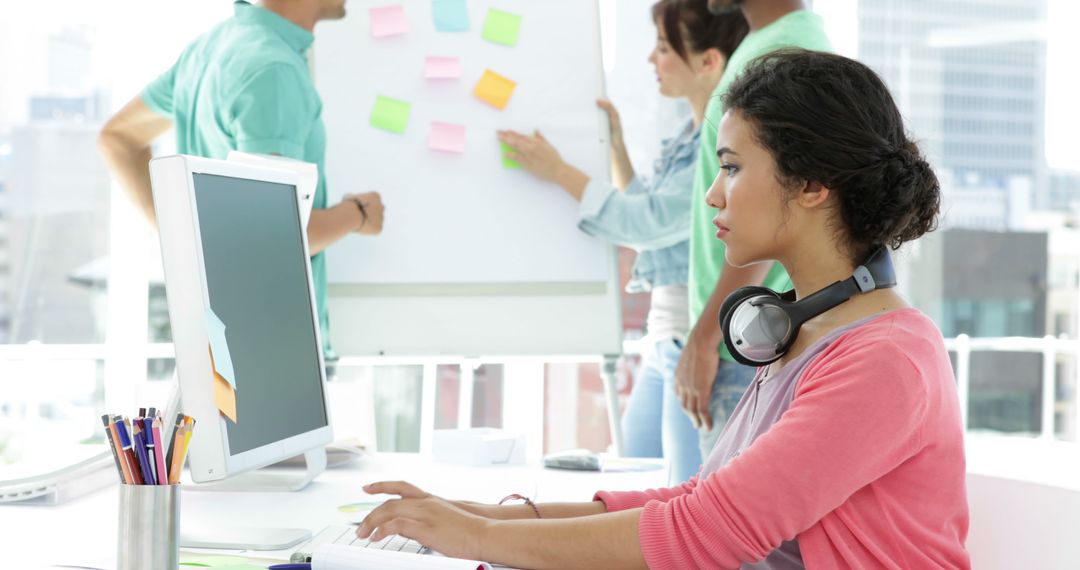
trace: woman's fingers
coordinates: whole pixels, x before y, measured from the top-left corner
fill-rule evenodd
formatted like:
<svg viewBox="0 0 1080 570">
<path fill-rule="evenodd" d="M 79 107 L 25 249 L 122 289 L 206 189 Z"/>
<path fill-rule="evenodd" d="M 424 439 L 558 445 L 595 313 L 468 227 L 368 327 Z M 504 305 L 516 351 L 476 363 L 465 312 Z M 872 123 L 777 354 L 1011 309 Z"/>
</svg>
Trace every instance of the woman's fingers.
<svg viewBox="0 0 1080 570">
<path fill-rule="evenodd" d="M 383 481 L 369 484 L 362 487 L 365 493 L 372 494 L 387 494 L 398 495 L 404 498 L 422 498 L 430 495 L 413 485 L 404 481 Z"/>
</svg>

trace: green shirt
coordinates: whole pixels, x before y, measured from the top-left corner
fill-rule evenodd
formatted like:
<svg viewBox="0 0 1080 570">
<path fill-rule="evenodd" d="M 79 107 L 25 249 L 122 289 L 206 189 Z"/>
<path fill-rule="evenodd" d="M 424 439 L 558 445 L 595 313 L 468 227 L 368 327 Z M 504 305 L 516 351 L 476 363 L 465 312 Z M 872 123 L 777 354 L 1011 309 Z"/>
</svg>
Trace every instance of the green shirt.
<svg viewBox="0 0 1080 570">
<path fill-rule="evenodd" d="M 713 315 L 701 316 L 704 308 L 717 284 L 724 264 L 725 248 L 724 243 L 716 239 L 711 221 L 715 213 L 705 202 L 704 197 L 719 171 L 719 163 L 716 153 L 717 128 L 724 112 L 720 96 L 726 92 L 737 77 L 753 59 L 783 47 L 799 47 L 827 52 L 832 48 L 826 36 L 821 18 L 812 12 L 801 10 L 788 14 L 765 27 L 748 34 L 730 58 L 706 111 L 700 138 L 700 146 L 693 186 L 693 195 L 691 215 L 689 290 L 689 306 L 691 322 L 696 322 L 700 318 L 718 318 Z M 764 280 L 764 286 L 780 291 L 791 289 L 791 283 L 783 267 L 777 262 Z M 735 361 L 722 343 L 719 348 L 723 360 Z"/>
<path fill-rule="evenodd" d="M 242 2 L 235 2 L 235 16 L 199 38 L 184 50 L 177 62 L 144 90 L 141 98 L 149 108 L 172 119 L 175 125 L 179 153 L 225 160 L 230 150 L 280 155 L 317 164 L 318 182 L 313 208 L 325 208 L 327 200 L 324 170 L 326 134 L 321 116 L 322 104 L 310 76 L 306 54 L 314 39 L 311 33 L 271 11 Z M 326 300 L 327 281 L 324 254 L 310 258 L 325 353 L 331 358 Z"/>
</svg>

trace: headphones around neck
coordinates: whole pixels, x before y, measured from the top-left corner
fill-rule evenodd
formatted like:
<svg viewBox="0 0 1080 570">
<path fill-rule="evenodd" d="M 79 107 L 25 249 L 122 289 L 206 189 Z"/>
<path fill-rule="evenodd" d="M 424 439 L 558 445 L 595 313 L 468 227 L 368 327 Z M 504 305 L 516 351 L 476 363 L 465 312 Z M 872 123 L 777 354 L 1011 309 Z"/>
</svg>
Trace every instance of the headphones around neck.
<svg viewBox="0 0 1080 570">
<path fill-rule="evenodd" d="M 752 366 L 763 366 L 776 361 L 786 353 L 797 338 L 800 327 L 807 321 L 841 304 L 857 294 L 896 286 L 896 278 L 888 248 L 882 246 L 875 249 L 864 263 L 857 267 L 850 278 L 837 282 L 800 300 L 796 300 L 795 291 L 791 290 L 781 294 L 767 288 L 754 286 L 741 288 L 732 293 L 723 303 L 719 315 L 724 341 L 732 356 L 740 363 Z"/>
</svg>

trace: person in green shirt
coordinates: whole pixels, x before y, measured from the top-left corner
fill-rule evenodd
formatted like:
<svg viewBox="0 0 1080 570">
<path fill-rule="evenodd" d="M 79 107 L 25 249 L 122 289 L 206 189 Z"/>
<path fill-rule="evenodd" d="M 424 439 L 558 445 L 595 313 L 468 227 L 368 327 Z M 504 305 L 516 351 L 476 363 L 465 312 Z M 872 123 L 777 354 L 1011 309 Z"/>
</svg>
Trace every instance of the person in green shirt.
<svg viewBox="0 0 1080 570">
<path fill-rule="evenodd" d="M 689 298 L 688 302 L 692 327 L 676 370 L 676 390 L 683 408 L 698 428 L 702 457 L 708 456 L 728 416 L 740 399 L 754 374 L 754 369 L 735 362 L 724 346 L 718 319 L 720 305 L 730 293 L 743 286 L 761 285 L 782 291 L 790 288 L 790 280 L 779 263 L 761 263 L 744 267 L 735 267 L 725 262 L 725 245 L 715 237 L 712 223 L 713 211 L 705 202 L 705 194 L 719 173 L 719 161 L 716 152 L 717 127 L 724 112 L 721 98 L 752 59 L 784 47 L 797 47 L 821 51 L 831 50 L 821 18 L 805 9 L 801 0 L 707 0 L 710 11 L 718 13 L 739 9 L 749 22 L 750 32 L 732 55 L 707 110 L 701 131 L 699 152 L 693 184 L 690 239 Z"/>
<path fill-rule="evenodd" d="M 313 163 L 318 166 L 318 182 L 307 232 L 325 356 L 328 361 L 336 359 L 330 347 L 326 300 L 327 278 L 323 250 L 351 233 L 374 235 L 382 231 L 384 209 L 378 192 L 347 194 L 340 203 L 328 208 L 324 169 L 326 134 L 321 116 L 322 104 L 311 78 L 306 53 L 314 40 L 313 31 L 316 22 L 344 18 L 346 0 L 262 0 L 257 7 L 242 1 L 235 3 L 235 15 L 192 42 L 181 54 L 178 61 L 108 121 L 98 137 L 99 149 L 115 177 L 152 225 L 156 223 L 148 167 L 153 141 L 175 126 L 178 153 L 225 160 L 230 150 L 281 156 Z"/>
</svg>

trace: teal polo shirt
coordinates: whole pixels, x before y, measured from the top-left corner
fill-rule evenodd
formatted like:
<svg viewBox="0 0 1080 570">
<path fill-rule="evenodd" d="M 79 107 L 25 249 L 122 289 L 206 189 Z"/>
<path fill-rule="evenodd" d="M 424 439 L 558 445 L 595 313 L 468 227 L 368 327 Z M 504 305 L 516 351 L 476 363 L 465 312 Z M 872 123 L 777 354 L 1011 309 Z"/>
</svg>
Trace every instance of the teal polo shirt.
<svg viewBox="0 0 1080 570">
<path fill-rule="evenodd" d="M 177 62 L 143 91 L 142 100 L 152 110 L 173 120 L 177 133 L 177 152 L 224 160 L 230 150 L 280 155 L 317 164 L 318 182 L 313 208 L 325 208 L 327 200 L 324 163 L 326 138 L 321 114 L 322 104 L 310 76 L 306 54 L 314 39 L 311 33 L 271 11 L 242 2 L 235 2 L 235 16 L 200 37 L 184 50 Z M 311 258 L 313 276 L 325 354 L 331 358 L 326 300 L 327 282 L 324 253 Z"/>
</svg>

